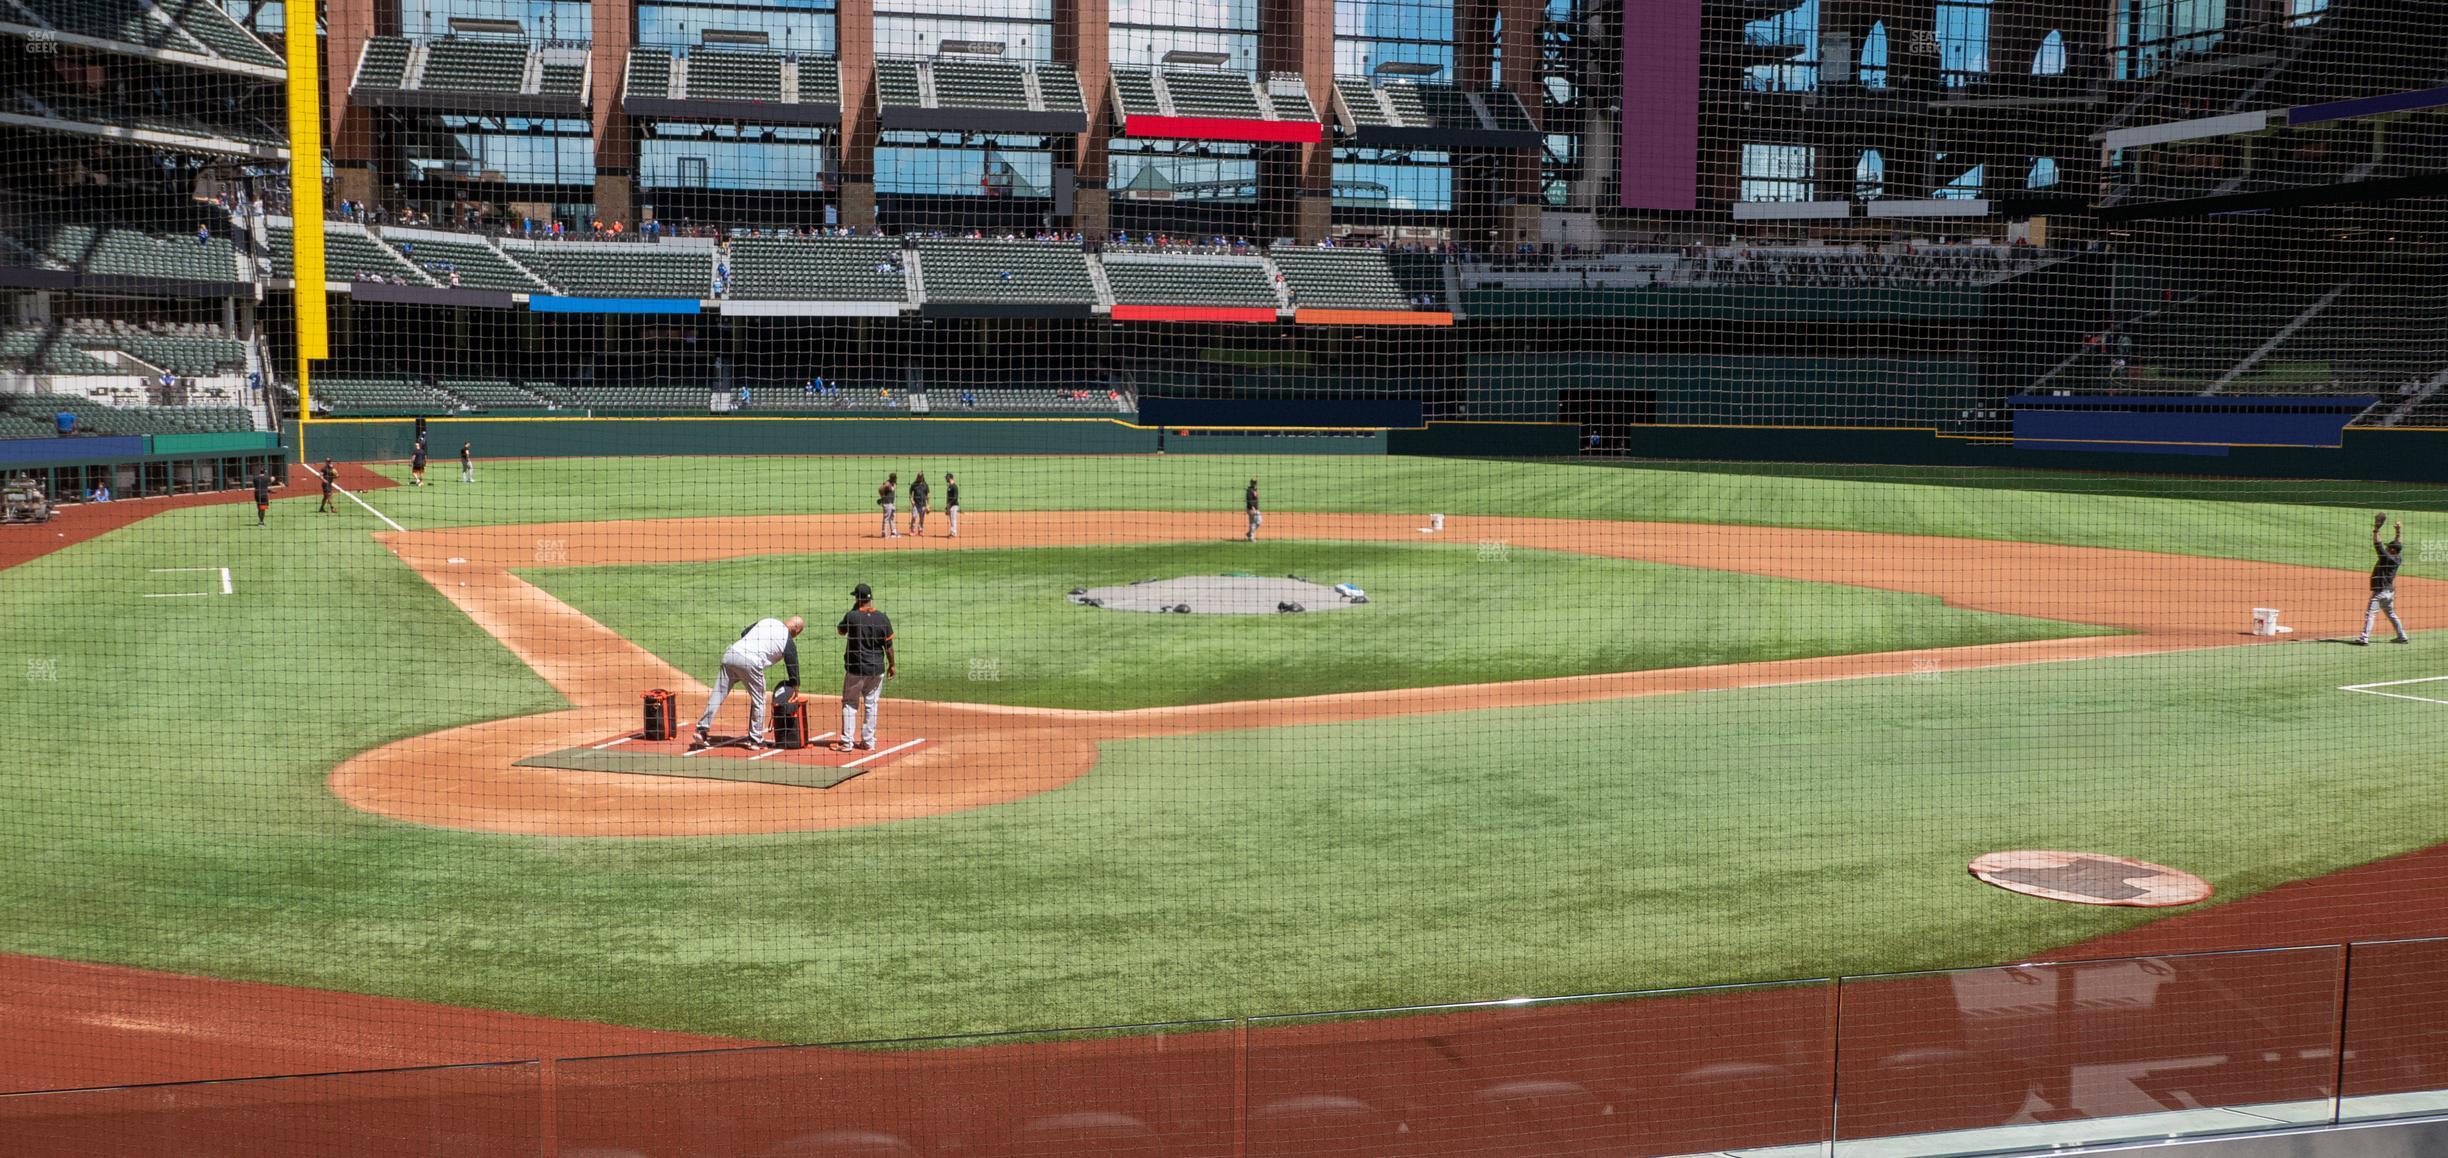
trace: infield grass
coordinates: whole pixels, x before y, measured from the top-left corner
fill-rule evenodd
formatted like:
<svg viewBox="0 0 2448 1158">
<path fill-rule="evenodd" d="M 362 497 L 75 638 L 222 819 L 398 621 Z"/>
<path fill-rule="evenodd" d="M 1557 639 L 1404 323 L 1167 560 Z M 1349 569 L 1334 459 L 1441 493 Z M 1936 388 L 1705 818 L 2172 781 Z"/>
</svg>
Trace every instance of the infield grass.
<svg viewBox="0 0 2448 1158">
<path fill-rule="evenodd" d="M 801 641 L 803 670 L 814 692 L 839 679 L 839 642 L 832 632 L 854 583 L 872 583 L 900 638 L 894 697 L 1104 710 L 1538 678 L 1880 651 L 1903 639 L 1920 649 L 2112 633 L 2106 629 L 1952 608 L 1931 597 L 1549 552 L 1449 544 L 1282 542 L 779 556 L 706 563 L 531 569 L 520 575 L 681 669 L 708 679 L 724 644 L 761 616 L 805 612 L 812 629 Z M 1328 613 L 1258 617 L 1137 614 L 1072 605 L 1067 590 L 1160 578 L 1239 573 L 1304 576 L 1321 583 L 1353 582 L 1371 594 L 1371 604 Z"/>
</svg>

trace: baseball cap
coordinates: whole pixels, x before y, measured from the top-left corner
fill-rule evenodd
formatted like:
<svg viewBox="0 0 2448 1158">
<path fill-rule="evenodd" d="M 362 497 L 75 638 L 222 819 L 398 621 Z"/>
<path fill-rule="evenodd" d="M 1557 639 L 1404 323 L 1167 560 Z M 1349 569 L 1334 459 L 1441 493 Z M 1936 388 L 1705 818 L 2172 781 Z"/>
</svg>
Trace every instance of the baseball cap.
<svg viewBox="0 0 2448 1158">
<path fill-rule="evenodd" d="M 872 597 L 872 589 L 868 584 L 861 582 L 854 587 L 852 594 L 855 599 L 866 599 Z"/>
</svg>

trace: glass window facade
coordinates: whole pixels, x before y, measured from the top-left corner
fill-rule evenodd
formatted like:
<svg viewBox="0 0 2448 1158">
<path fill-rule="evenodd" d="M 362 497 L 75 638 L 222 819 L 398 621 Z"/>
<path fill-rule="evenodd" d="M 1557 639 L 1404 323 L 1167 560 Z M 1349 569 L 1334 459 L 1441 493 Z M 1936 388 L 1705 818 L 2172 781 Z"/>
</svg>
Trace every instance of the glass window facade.
<svg viewBox="0 0 2448 1158">
<path fill-rule="evenodd" d="M 402 0 L 402 33 L 417 37 L 440 37 L 450 33 L 452 18 L 518 21 L 530 39 L 582 41 L 592 38 L 592 5 L 568 0 Z"/>
<path fill-rule="evenodd" d="M 1369 76 L 1381 64 L 1396 62 L 1433 65 L 1444 71 L 1436 79 L 1451 83 L 1454 60 L 1454 11 L 1450 0 L 1335 0 L 1336 71 L 1342 75 Z"/>
<path fill-rule="evenodd" d="M 1819 60 L 1819 0 L 1806 0 L 1797 7 L 1744 25 L 1745 45 L 1754 48 L 1792 49 L 1795 55 L 1783 62 L 1749 65 L 1746 71 L 1745 87 L 1753 92 L 1809 92 L 1817 87 Z"/>
<path fill-rule="evenodd" d="M 2120 79 L 2143 79 L 2157 74 L 2179 58 L 2207 53 L 2223 40 L 2228 17 L 2228 0 L 2115 0 L 2113 33 L 2115 78 Z"/>
<path fill-rule="evenodd" d="M 1742 148 L 1739 198 L 1744 201 L 1807 201 L 1813 199 L 1814 185 L 1812 179 L 1815 151 L 1812 146 L 1760 143 L 1747 143 Z"/>
<path fill-rule="evenodd" d="M 1052 0 L 879 0 L 875 7 L 875 52 L 881 56 L 933 57 L 945 40 L 969 40 L 1003 44 L 1003 59 L 1044 61 L 1052 59 Z"/>
<path fill-rule="evenodd" d="M 1942 83 L 1948 87 L 1965 87 L 1983 83 L 1989 70 L 1988 51 L 1991 13 L 1988 0 L 1941 0 L 1934 8 L 1934 28 L 1939 50 Z"/>
<path fill-rule="evenodd" d="M 1109 59 L 1115 65 L 1148 66 L 1158 65 L 1166 54 L 1174 51 L 1217 52 L 1227 54 L 1226 70 L 1254 74 L 1259 70 L 1258 0 L 1112 0 L 1109 12 Z"/>
<path fill-rule="evenodd" d="M 655 45 L 682 46 L 698 44 L 708 28 L 766 33 L 770 47 L 781 51 L 833 54 L 837 51 L 837 21 L 835 0 L 764 0 L 760 3 L 641 4 L 638 9 L 637 43 Z"/>
</svg>

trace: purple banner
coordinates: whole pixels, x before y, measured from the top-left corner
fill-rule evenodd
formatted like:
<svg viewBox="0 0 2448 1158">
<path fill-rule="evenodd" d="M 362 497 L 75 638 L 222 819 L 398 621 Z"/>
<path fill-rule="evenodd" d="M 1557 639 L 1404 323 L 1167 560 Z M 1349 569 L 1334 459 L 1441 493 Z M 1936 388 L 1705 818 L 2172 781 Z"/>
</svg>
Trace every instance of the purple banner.
<svg viewBox="0 0 2448 1158">
<path fill-rule="evenodd" d="M 1699 149 L 1699 66 L 1701 42 L 1701 0 L 1625 0 L 1623 89 L 1622 93 L 1621 206 L 1630 209 L 1687 211 L 1696 210 Z"/>
</svg>

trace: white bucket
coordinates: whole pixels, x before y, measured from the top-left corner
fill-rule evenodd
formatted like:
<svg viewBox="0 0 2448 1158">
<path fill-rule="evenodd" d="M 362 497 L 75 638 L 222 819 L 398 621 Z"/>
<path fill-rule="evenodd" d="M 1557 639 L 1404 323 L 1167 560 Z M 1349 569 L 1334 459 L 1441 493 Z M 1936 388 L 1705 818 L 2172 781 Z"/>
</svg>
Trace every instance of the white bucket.
<svg viewBox="0 0 2448 1158">
<path fill-rule="evenodd" d="M 2291 628 L 2281 626 L 2279 620 L 2281 613 L 2279 609 L 2271 608 L 2253 608 L 2252 613 L 2252 634 L 2258 636 L 2271 636 L 2291 632 Z"/>
</svg>

